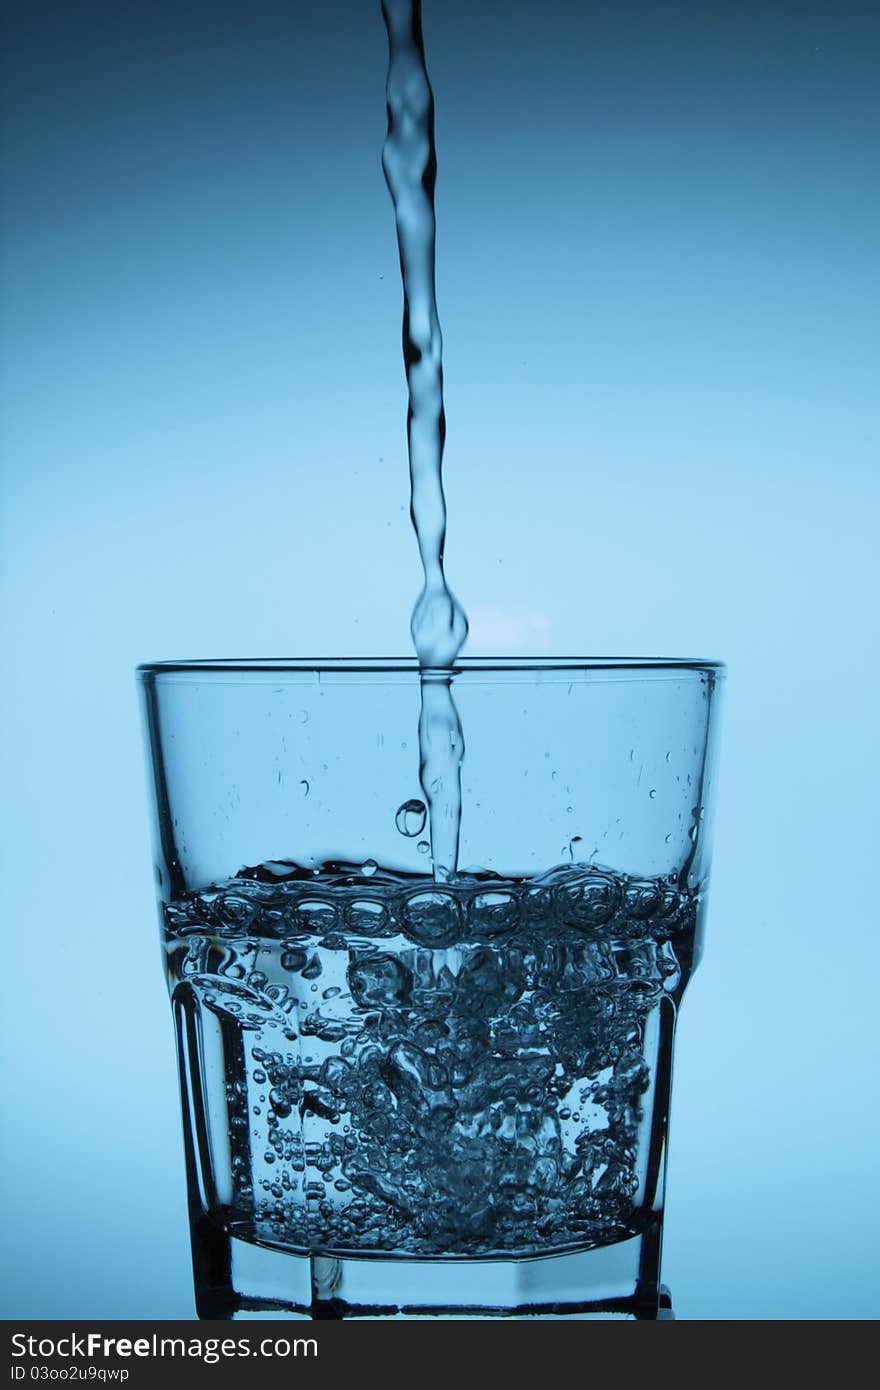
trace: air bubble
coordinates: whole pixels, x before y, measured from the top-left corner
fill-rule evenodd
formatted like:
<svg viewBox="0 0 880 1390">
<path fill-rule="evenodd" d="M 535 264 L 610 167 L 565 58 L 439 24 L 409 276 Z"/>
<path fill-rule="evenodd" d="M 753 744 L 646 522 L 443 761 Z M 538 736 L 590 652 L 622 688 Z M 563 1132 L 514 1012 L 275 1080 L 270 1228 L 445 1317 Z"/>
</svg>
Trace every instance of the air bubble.
<svg viewBox="0 0 880 1390">
<path fill-rule="evenodd" d="M 372 877 L 376 872 L 378 868 L 376 861 L 372 859 L 367 859 L 361 866 L 360 873 L 366 877 Z"/>
<path fill-rule="evenodd" d="M 308 899 L 300 902 L 297 907 L 297 916 L 301 925 L 306 931 L 316 934 L 324 934 L 331 930 L 336 923 L 337 915 L 335 906 L 331 903 L 321 899 Z"/>
<path fill-rule="evenodd" d="M 426 823 L 427 809 L 424 802 L 418 799 L 410 799 L 401 804 L 396 813 L 395 822 L 397 830 L 404 836 L 408 838 L 414 838 L 421 834 Z"/>
<path fill-rule="evenodd" d="M 624 905 L 627 912 L 630 916 L 640 920 L 644 920 L 650 917 L 657 911 L 661 904 L 661 896 L 657 884 L 651 881 L 633 881 L 626 886 L 624 893 Z"/>
<path fill-rule="evenodd" d="M 269 1096 L 269 1100 L 276 1115 L 283 1119 L 288 1117 L 292 1111 L 292 1103 L 287 1093 L 283 1090 L 274 1087 L 270 1092 Z"/>
<path fill-rule="evenodd" d="M 244 933 L 255 928 L 259 921 L 261 910 L 259 902 L 252 901 L 241 893 L 225 893 L 218 900 L 215 908 L 218 922 L 221 928 L 229 932 Z"/>
<path fill-rule="evenodd" d="M 423 840 L 418 843 L 417 848 L 418 852 L 424 855 L 429 853 L 430 849 L 430 845 L 428 841 Z"/>
<path fill-rule="evenodd" d="M 322 973 L 323 967 L 320 959 L 317 954 L 313 954 L 307 965 L 303 968 L 302 972 L 303 978 L 311 980 L 317 979 Z"/>
<path fill-rule="evenodd" d="M 409 1000 L 412 988 L 412 973 L 404 963 L 392 955 L 383 953 L 355 958 L 349 966 L 347 974 L 348 985 L 357 1004 L 363 1008 L 401 1006 Z"/>
<path fill-rule="evenodd" d="M 357 899 L 348 904 L 345 913 L 345 921 L 348 928 L 355 932 L 369 935 L 377 933 L 386 925 L 388 918 L 387 910 L 382 903 L 371 899 Z"/>
<path fill-rule="evenodd" d="M 452 944 L 460 936 L 461 920 L 461 908 L 459 902 L 452 894 L 436 890 L 414 894 L 405 903 L 403 913 L 403 927 L 407 936 L 418 944 L 436 948 Z"/>
<path fill-rule="evenodd" d="M 619 902 L 619 888 L 617 882 L 609 876 L 593 874 L 584 881 L 563 887 L 557 894 L 557 902 L 564 920 L 576 928 L 589 929 L 607 924 L 616 912 Z"/>
<path fill-rule="evenodd" d="M 470 905 L 469 916 L 470 927 L 484 936 L 497 936 L 514 930 L 518 923 L 517 903 L 512 895 L 506 892 L 485 892 L 475 896 Z"/>
</svg>

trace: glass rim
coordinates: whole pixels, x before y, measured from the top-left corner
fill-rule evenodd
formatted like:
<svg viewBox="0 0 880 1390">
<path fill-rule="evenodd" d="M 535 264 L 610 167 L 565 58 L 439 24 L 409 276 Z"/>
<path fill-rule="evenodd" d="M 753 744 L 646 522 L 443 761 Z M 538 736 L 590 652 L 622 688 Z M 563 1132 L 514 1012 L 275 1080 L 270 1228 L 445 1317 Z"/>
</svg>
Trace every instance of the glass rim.
<svg viewBox="0 0 880 1390">
<path fill-rule="evenodd" d="M 250 675 L 320 674 L 388 674 L 417 675 L 423 670 L 416 657 L 352 657 L 236 658 L 156 661 L 139 664 L 135 674 L 140 681 L 178 676 L 231 677 Z M 486 657 L 459 657 L 451 668 L 436 668 L 439 674 L 465 675 L 476 674 L 593 672 L 598 673 L 618 672 L 624 675 L 724 675 L 726 668 L 724 661 L 698 658 L 542 656 Z"/>
</svg>

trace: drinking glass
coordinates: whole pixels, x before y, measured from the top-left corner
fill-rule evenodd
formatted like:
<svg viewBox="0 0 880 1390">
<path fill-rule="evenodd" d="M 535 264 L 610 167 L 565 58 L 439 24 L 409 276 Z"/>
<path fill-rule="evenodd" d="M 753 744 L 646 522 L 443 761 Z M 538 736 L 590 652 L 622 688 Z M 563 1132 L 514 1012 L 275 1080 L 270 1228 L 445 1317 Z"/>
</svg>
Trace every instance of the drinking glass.
<svg viewBox="0 0 880 1390">
<path fill-rule="evenodd" d="M 704 660 L 461 659 L 448 679 L 464 736 L 458 873 L 434 882 L 417 735 L 423 675 L 409 659 L 166 662 L 139 667 L 152 787 L 161 929 L 177 1041 L 196 1303 L 201 1318 L 544 1317 L 669 1317 L 660 1274 L 672 1054 L 676 1012 L 703 945 L 721 664 Z"/>
</svg>

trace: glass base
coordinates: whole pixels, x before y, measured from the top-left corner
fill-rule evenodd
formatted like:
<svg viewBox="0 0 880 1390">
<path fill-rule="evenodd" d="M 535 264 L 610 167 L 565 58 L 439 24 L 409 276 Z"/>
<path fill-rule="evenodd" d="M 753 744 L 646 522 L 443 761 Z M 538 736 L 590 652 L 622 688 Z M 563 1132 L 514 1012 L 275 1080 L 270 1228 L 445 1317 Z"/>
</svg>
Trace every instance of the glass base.
<svg viewBox="0 0 880 1390">
<path fill-rule="evenodd" d="M 193 1255 L 198 1317 L 205 1319 L 233 1320 L 287 1318 L 311 1320 L 465 1318 L 670 1320 L 673 1316 L 668 1292 L 659 1283 L 660 1216 L 642 1234 L 601 1248 L 555 1256 L 515 1260 L 336 1258 L 323 1255 L 296 1255 L 241 1241 L 202 1217 L 193 1228 Z"/>
</svg>

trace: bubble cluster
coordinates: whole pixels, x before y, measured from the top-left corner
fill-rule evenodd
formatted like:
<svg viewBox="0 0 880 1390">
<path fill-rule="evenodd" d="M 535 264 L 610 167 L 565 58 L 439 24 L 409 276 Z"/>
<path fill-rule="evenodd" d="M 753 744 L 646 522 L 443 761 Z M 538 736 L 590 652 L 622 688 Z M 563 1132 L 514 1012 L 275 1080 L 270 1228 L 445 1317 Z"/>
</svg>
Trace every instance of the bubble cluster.
<svg viewBox="0 0 880 1390">
<path fill-rule="evenodd" d="M 583 1248 L 622 1238 L 639 1228 L 654 1091 L 661 1000 L 680 995 L 692 958 L 698 899 L 665 881 L 627 876 L 585 864 L 565 864 L 531 880 L 502 879 L 482 872 L 439 886 L 430 879 L 340 863 L 314 870 L 274 863 L 177 902 L 168 910 L 166 939 L 171 986 L 189 991 L 201 1015 L 199 1046 L 205 1046 L 212 1025 L 226 1054 L 225 1082 L 205 1089 L 206 1131 L 230 1134 L 233 1202 L 225 1217 L 240 1236 L 297 1251 L 485 1256 Z"/>
</svg>

